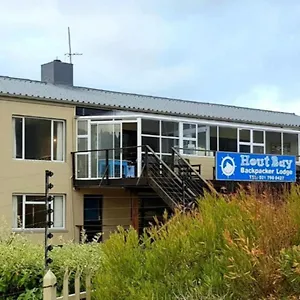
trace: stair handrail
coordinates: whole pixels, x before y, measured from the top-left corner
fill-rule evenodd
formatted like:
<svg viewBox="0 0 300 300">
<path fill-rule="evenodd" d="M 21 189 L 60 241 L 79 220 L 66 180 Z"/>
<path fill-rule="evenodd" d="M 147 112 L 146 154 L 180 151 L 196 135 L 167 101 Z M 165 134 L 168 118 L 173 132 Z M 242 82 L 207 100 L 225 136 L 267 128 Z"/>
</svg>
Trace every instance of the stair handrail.
<svg viewBox="0 0 300 300">
<path fill-rule="evenodd" d="M 206 184 L 210 191 L 211 192 L 216 195 L 218 195 L 218 193 L 215 189 L 212 184 L 211 184 L 200 175 L 185 158 L 173 147 L 172 146 L 172 151 L 180 157 L 189 168 L 194 170 L 194 172 L 198 178 Z"/>
<path fill-rule="evenodd" d="M 183 182 L 181 178 L 164 162 L 154 151 L 149 145 L 146 145 L 147 150 L 148 150 L 153 154 L 155 158 L 159 160 L 166 169 L 167 167 L 167 169 L 176 179 L 180 181 L 181 184 L 183 184 Z"/>
</svg>

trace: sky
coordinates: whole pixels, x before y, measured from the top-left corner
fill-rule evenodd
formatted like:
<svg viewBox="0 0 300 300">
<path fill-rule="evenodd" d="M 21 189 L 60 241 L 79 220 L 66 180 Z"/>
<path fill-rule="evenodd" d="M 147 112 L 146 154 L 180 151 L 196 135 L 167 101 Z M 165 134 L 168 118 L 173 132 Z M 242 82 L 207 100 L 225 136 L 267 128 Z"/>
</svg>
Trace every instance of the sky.
<svg viewBox="0 0 300 300">
<path fill-rule="evenodd" d="M 72 51 L 84 54 L 73 57 L 75 85 L 104 89 L 208 102 L 284 111 L 300 114 L 300 0 L 294 0 L 117 0 L 25 0 L 0 0 L 1 9 L 0 28 L 1 41 L 0 46 L 0 75 L 40 80 L 40 65 L 58 58 L 67 62 L 68 43 L 67 26 L 71 27 Z"/>
</svg>

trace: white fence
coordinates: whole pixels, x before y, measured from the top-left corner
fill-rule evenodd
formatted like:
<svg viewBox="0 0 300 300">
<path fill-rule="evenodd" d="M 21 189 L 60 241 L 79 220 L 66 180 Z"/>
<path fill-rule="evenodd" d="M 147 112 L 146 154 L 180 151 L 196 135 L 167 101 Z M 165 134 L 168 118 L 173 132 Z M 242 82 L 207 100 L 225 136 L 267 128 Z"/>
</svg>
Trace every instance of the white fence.
<svg viewBox="0 0 300 300">
<path fill-rule="evenodd" d="M 43 282 L 43 300 L 69 300 L 67 299 L 77 300 L 82 299 L 91 300 L 91 277 L 88 275 L 86 275 L 85 280 L 85 291 L 83 292 L 80 291 L 81 281 L 81 274 L 78 270 L 75 275 L 75 294 L 69 294 L 69 280 L 71 273 L 67 270 L 65 271 L 63 283 L 63 295 L 57 298 L 57 293 L 56 289 L 57 279 L 51 270 L 48 270 L 44 277 Z"/>
</svg>

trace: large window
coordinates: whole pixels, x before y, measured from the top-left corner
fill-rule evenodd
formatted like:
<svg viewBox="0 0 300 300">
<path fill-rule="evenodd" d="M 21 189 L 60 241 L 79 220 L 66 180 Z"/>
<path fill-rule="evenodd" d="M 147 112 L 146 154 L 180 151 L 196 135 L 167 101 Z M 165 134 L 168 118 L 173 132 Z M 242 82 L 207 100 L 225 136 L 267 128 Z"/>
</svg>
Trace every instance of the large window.
<svg viewBox="0 0 300 300">
<path fill-rule="evenodd" d="M 39 118 L 23 117 L 13 117 L 13 157 L 19 159 L 39 160 L 62 161 L 64 160 L 64 122 L 62 121 L 52 120 Z"/>
<path fill-rule="evenodd" d="M 166 121 L 154 120 L 142 119 L 142 145 L 148 145 L 158 154 L 162 156 L 160 157 L 171 155 L 171 151 L 172 147 L 179 147 L 179 122 Z"/>
<path fill-rule="evenodd" d="M 239 128 L 239 147 L 238 151 L 240 152 L 249 153 L 265 153 L 265 132 L 262 130 L 247 129 Z"/>
<path fill-rule="evenodd" d="M 13 195 L 13 229 L 40 229 L 45 228 L 46 218 L 45 198 L 41 195 Z M 56 195 L 51 203 L 51 208 L 53 211 L 51 215 L 51 220 L 53 224 L 52 228 L 63 229 L 65 228 L 65 197 L 62 195 Z"/>
<path fill-rule="evenodd" d="M 183 154 L 198 155 L 198 156 L 205 155 L 207 148 L 207 126 L 198 124 L 188 123 L 183 123 L 182 127 L 183 147 Z"/>
<path fill-rule="evenodd" d="M 219 151 L 237 152 L 237 130 L 236 128 L 226 127 L 219 127 Z"/>
</svg>

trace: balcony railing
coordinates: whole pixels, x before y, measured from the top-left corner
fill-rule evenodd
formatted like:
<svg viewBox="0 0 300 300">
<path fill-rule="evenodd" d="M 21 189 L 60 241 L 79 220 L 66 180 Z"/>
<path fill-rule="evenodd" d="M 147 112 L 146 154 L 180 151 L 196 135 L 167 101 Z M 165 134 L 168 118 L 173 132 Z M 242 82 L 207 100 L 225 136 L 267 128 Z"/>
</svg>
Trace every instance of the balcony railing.
<svg viewBox="0 0 300 300">
<path fill-rule="evenodd" d="M 130 178 L 138 176 L 138 157 L 141 152 L 141 147 L 133 146 L 135 147 L 128 147 L 108 149 L 102 149 L 73 152 L 73 174 L 76 180 L 93 180 L 109 178 Z"/>
</svg>

